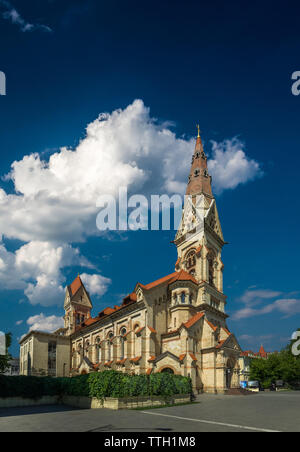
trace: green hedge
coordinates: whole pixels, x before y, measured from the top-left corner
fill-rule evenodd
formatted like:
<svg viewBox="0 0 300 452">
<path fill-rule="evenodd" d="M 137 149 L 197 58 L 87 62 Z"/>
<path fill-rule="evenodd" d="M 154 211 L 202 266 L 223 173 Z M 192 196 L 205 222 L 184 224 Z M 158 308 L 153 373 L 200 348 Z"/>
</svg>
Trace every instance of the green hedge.
<svg viewBox="0 0 300 452">
<path fill-rule="evenodd" d="M 110 370 L 99 373 L 95 373 L 69 378 L 27 377 L 22 376 L 18 377 L 10 377 L 0 376 L 0 397 L 13 397 L 36 398 L 49 395 L 64 395 L 94 397 L 101 400 L 106 397 L 115 397 L 117 398 L 135 396 L 154 396 L 159 395 L 167 398 L 176 394 L 192 394 L 192 383 L 190 378 L 166 373 L 159 373 L 151 375 L 130 375 Z"/>
<path fill-rule="evenodd" d="M 56 379 L 45 377 L 30 377 L 20 376 L 12 377 L 0 375 L 0 398 L 19 397 L 37 399 L 43 396 L 52 396 L 60 394 L 61 384 L 60 379 Z"/>
</svg>

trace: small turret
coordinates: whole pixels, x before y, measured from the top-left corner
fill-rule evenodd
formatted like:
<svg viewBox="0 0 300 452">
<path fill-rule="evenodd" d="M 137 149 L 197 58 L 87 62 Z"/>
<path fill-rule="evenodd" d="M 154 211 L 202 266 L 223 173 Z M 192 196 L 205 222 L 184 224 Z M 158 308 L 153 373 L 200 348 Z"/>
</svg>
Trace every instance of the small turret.
<svg viewBox="0 0 300 452">
<path fill-rule="evenodd" d="M 66 335 L 70 335 L 74 333 L 79 327 L 80 329 L 81 324 L 91 317 L 92 303 L 89 294 L 84 285 L 79 275 L 78 275 L 71 285 L 67 286 L 65 299 L 64 306 L 65 313 L 64 320 Z"/>
</svg>

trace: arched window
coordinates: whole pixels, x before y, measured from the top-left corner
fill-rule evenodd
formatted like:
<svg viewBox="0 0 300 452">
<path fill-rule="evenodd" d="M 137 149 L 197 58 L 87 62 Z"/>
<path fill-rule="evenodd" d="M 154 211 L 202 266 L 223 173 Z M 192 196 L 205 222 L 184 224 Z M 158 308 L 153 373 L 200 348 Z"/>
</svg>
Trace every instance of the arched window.
<svg viewBox="0 0 300 452">
<path fill-rule="evenodd" d="M 107 341 L 108 354 L 107 359 L 108 357 L 108 361 L 111 361 L 112 353 L 112 344 L 110 340 Z"/>
<path fill-rule="evenodd" d="M 78 349 L 79 361 L 83 355 L 83 348 L 81 344 L 78 345 Z"/>
<path fill-rule="evenodd" d="M 127 332 L 127 329 L 124 327 L 122 327 L 120 331 L 121 336 L 125 336 Z"/>
<path fill-rule="evenodd" d="M 102 362 L 101 361 L 101 350 L 100 339 L 101 338 L 97 337 L 96 342 L 96 363 Z"/>
<path fill-rule="evenodd" d="M 120 341 L 120 356 L 121 360 L 124 359 L 125 355 L 125 336 L 127 332 L 127 329 L 124 327 L 122 327 L 120 331 L 121 336 Z"/>
<path fill-rule="evenodd" d="M 125 341 L 124 337 L 121 337 L 120 340 L 120 356 L 121 360 L 124 359 L 125 355 Z"/>
<path fill-rule="evenodd" d="M 86 341 L 85 348 L 85 356 L 86 356 L 91 360 L 92 357 L 91 356 L 92 348 L 89 341 Z"/>
<path fill-rule="evenodd" d="M 186 299 L 186 295 L 185 292 L 182 292 L 181 295 L 181 303 L 184 304 L 185 304 Z"/>
<path fill-rule="evenodd" d="M 210 285 L 215 286 L 215 256 L 213 251 L 211 251 L 208 256 L 208 263 L 209 283 Z"/>
<path fill-rule="evenodd" d="M 194 170 L 194 175 L 195 177 L 199 176 L 200 172 L 200 171 L 198 168 Z"/>
<path fill-rule="evenodd" d="M 190 250 L 186 255 L 185 259 L 186 263 L 186 267 L 188 270 L 195 266 L 196 264 L 196 253 L 194 249 L 192 250 Z"/>
</svg>

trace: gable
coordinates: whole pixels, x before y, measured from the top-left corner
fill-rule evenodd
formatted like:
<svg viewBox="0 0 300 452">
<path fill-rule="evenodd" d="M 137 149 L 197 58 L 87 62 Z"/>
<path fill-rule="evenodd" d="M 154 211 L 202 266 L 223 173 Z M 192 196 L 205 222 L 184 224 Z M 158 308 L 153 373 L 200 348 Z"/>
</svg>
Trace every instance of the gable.
<svg viewBox="0 0 300 452">
<path fill-rule="evenodd" d="M 157 357 L 156 358 L 154 362 L 157 363 L 159 362 L 161 364 L 163 360 L 170 361 L 168 360 L 175 361 L 177 363 L 179 362 L 180 364 L 180 359 L 175 355 L 172 353 L 168 351 L 165 352 Z"/>
<path fill-rule="evenodd" d="M 205 225 L 209 227 L 223 242 L 225 240 L 224 239 L 221 225 L 217 209 L 215 200 L 214 200 L 211 205 L 209 210 L 207 213 L 205 220 Z"/>
<path fill-rule="evenodd" d="M 233 334 L 232 334 L 225 340 L 220 341 L 216 348 L 227 348 L 237 351 L 241 352 L 242 350 L 237 340 Z"/>
</svg>

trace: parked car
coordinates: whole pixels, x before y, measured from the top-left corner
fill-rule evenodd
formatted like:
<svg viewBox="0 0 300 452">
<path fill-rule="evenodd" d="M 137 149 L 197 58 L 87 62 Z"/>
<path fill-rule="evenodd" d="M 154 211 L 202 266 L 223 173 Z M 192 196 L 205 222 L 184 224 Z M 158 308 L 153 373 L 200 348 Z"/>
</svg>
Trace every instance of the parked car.
<svg viewBox="0 0 300 452">
<path fill-rule="evenodd" d="M 248 384 L 248 389 L 252 391 L 257 392 L 264 391 L 264 390 L 260 382 L 258 381 L 249 381 Z"/>
</svg>

